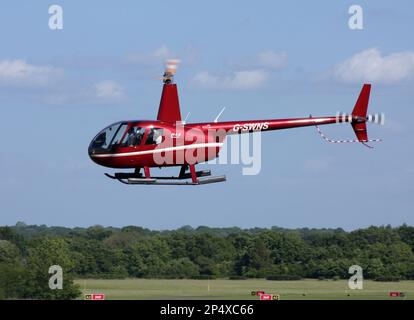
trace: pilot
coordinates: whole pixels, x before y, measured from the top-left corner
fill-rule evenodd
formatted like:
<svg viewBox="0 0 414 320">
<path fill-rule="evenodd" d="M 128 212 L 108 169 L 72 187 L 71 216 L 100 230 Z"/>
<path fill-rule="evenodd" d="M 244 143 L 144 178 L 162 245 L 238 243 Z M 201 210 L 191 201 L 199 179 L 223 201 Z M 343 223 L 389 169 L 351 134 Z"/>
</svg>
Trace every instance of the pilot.
<svg viewBox="0 0 414 320">
<path fill-rule="evenodd" d="M 135 130 L 137 129 L 134 127 L 130 127 L 127 134 L 128 134 L 125 145 L 128 146 L 135 146 L 138 142 L 137 132 Z"/>
</svg>

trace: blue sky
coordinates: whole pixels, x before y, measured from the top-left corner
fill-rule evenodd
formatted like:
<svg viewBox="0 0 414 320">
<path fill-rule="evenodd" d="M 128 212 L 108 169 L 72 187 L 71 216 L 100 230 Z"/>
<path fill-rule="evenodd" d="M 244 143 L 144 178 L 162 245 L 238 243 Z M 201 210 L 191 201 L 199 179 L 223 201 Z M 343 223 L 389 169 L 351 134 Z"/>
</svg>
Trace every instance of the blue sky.
<svg viewBox="0 0 414 320">
<path fill-rule="evenodd" d="M 0 112 L 3 142 L 0 151 L 0 224 L 26 223 L 71 226 L 110 225 L 114 226 L 137 225 L 157 229 L 175 228 L 184 225 L 259 227 L 339 227 L 351 229 L 372 225 L 413 223 L 413 138 L 411 120 L 414 116 L 414 45 L 411 32 L 414 28 L 414 4 L 409 1 L 283 1 L 145 1 L 86 1 L 2 1 L 0 8 Z M 102 173 L 112 171 L 91 163 L 86 152 L 89 142 L 100 129 L 117 120 L 155 118 L 161 90 L 160 76 L 165 58 L 181 58 L 181 63 L 176 80 L 179 86 L 182 115 L 191 112 L 189 122 L 211 121 L 223 106 L 227 107 L 220 120 L 281 118 L 314 115 L 334 115 L 338 111 L 351 111 L 362 84 L 369 81 L 373 86 L 370 104 L 370 112 L 386 112 L 386 126 L 369 125 L 369 137 L 385 139 L 371 150 L 357 144 L 331 145 L 321 140 L 314 127 L 266 133 L 262 138 L 262 169 L 258 176 L 244 176 L 239 165 L 210 166 L 215 174 L 227 174 L 228 182 L 192 188 L 127 186 L 108 180 Z M 363 30 L 350 30 L 348 9 L 353 3 L 363 7 Z M 48 9 L 54 3 L 63 7 L 63 30 L 50 30 Z M 335 126 L 323 128 L 330 138 L 354 138 L 350 126 Z"/>
</svg>

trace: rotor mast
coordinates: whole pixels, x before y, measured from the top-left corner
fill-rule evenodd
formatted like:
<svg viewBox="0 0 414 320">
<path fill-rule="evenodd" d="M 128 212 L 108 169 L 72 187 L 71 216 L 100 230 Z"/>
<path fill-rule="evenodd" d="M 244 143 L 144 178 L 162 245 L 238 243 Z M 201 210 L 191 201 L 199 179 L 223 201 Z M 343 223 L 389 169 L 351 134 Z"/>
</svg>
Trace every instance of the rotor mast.
<svg viewBox="0 0 414 320">
<path fill-rule="evenodd" d="M 174 76 L 177 70 L 178 65 L 180 61 L 177 59 L 168 59 L 170 60 L 166 60 L 166 66 L 165 71 L 163 77 L 163 83 L 166 84 L 174 83 Z"/>
<path fill-rule="evenodd" d="M 162 78 L 163 82 L 163 87 L 157 118 L 157 120 L 161 121 L 175 125 L 177 122 L 181 122 L 181 115 L 178 94 L 177 86 L 174 82 L 174 74 L 176 73 L 179 60 L 166 60 L 166 67 Z"/>
</svg>

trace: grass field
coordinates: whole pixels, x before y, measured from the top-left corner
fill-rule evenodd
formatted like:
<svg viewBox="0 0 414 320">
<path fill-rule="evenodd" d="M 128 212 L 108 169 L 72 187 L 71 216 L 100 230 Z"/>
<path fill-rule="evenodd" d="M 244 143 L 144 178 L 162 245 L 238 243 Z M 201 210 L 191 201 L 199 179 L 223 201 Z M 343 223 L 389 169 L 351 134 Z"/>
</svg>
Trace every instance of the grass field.
<svg viewBox="0 0 414 320">
<path fill-rule="evenodd" d="M 395 300 L 402 299 L 414 299 L 414 281 L 388 282 L 377 282 L 365 280 L 363 290 L 349 290 L 346 280 L 324 280 L 276 281 L 270 281 L 262 279 L 240 280 L 177 280 L 143 279 L 108 280 L 89 279 L 75 280 L 81 286 L 83 294 L 92 293 L 104 293 L 107 299 L 224 299 L 243 299 L 250 300 L 259 298 L 251 295 L 251 291 L 265 291 L 266 293 L 279 294 L 282 300 L 325 299 L 339 299 L 343 300 L 362 299 L 391 299 Z M 389 297 L 389 291 L 405 292 L 405 298 L 397 298 Z"/>
</svg>

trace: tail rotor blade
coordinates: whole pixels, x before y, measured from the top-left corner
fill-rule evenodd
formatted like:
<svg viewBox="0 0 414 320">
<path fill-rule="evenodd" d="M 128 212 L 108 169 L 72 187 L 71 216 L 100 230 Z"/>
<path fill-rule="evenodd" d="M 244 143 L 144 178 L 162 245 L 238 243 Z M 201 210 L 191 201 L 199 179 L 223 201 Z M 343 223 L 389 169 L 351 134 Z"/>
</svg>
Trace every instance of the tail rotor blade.
<svg viewBox="0 0 414 320">
<path fill-rule="evenodd" d="M 378 124 L 383 125 L 385 124 L 385 113 L 381 113 L 380 115 L 381 115 L 380 119 L 380 123 Z"/>
<path fill-rule="evenodd" d="M 374 114 L 371 114 L 367 115 L 367 122 L 375 123 L 380 125 L 384 125 L 385 123 L 385 114 L 383 113 L 378 113 Z"/>
</svg>

